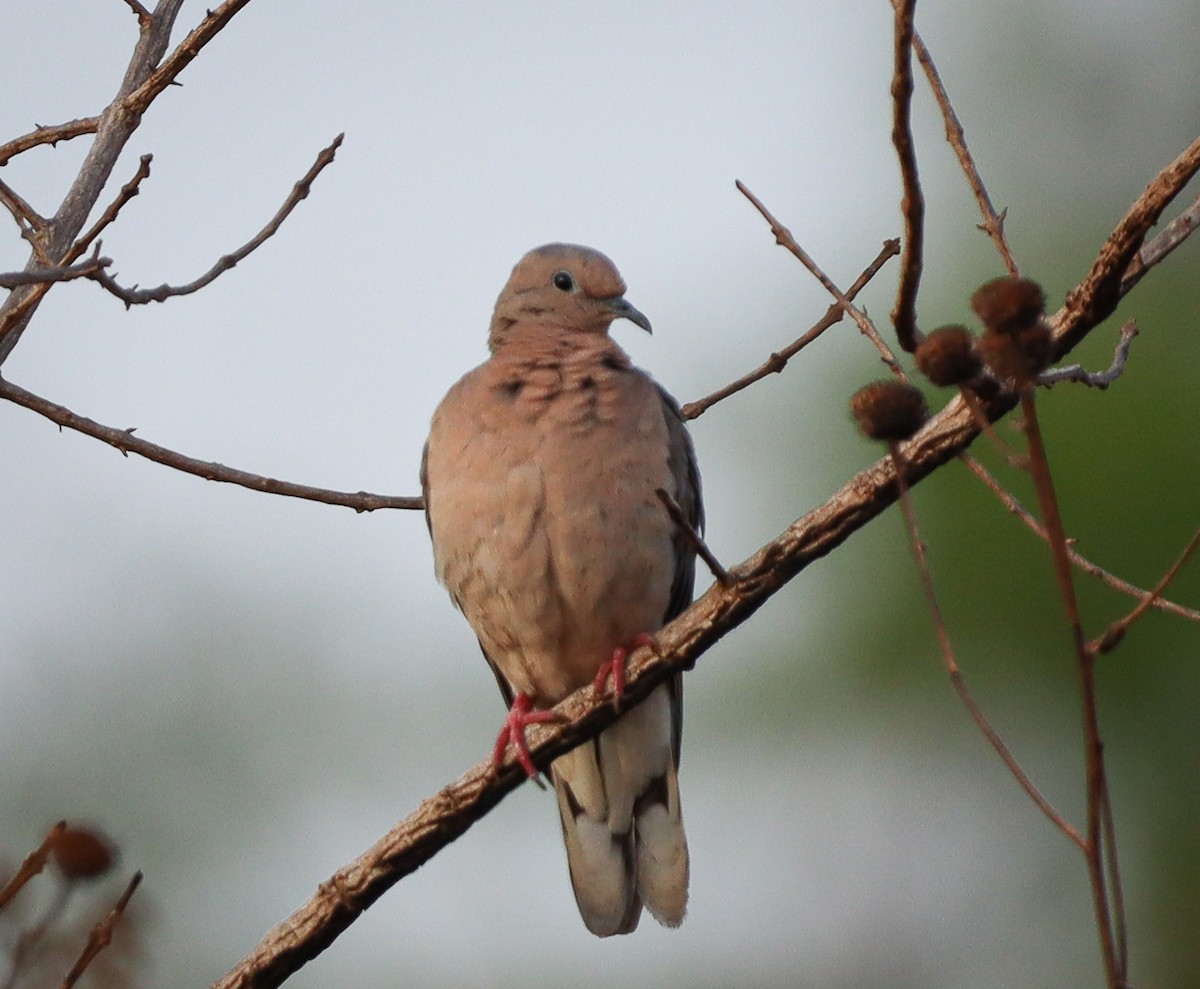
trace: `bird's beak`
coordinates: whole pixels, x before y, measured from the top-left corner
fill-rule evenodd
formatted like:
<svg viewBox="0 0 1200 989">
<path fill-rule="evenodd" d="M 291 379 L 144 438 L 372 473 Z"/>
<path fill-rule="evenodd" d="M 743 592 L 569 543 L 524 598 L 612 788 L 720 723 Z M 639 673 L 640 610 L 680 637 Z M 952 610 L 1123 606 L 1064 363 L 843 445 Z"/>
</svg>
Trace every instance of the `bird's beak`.
<svg viewBox="0 0 1200 989">
<path fill-rule="evenodd" d="M 650 321 L 643 313 L 626 301 L 624 297 L 618 296 L 604 300 L 606 304 L 614 314 L 615 318 L 624 318 L 644 329 L 648 333 L 652 333 Z"/>
</svg>

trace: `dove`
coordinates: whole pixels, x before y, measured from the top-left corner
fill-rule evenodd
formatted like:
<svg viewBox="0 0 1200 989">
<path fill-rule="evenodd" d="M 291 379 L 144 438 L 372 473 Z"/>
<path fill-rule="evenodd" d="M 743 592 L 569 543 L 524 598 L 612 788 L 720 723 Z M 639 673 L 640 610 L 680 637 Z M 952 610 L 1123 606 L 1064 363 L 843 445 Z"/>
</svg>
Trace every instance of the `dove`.
<svg viewBox="0 0 1200 989">
<path fill-rule="evenodd" d="M 422 460 L 421 478 L 437 576 L 474 631 L 510 711 L 493 752 L 497 769 L 511 746 L 528 775 L 537 777 L 524 737 L 527 724 L 556 719 L 551 707 L 588 683 L 621 697 L 626 656 L 692 602 L 695 550 L 655 495 L 661 487 L 673 497 L 697 531 L 704 525 L 700 483 L 694 452 L 677 403 L 609 337 L 610 323 L 624 319 L 650 332 L 649 320 L 624 298 L 625 282 L 608 257 L 587 247 L 555 243 L 533 249 L 518 262 L 496 303 L 488 338 L 490 358 L 456 382 L 436 409 Z M 586 927 L 600 938 L 635 931 L 644 906 L 660 924 L 678 927 L 686 913 L 690 867 L 678 783 L 682 716 L 682 680 L 677 674 L 596 737 L 555 760 L 550 767 L 576 903 Z"/>
</svg>

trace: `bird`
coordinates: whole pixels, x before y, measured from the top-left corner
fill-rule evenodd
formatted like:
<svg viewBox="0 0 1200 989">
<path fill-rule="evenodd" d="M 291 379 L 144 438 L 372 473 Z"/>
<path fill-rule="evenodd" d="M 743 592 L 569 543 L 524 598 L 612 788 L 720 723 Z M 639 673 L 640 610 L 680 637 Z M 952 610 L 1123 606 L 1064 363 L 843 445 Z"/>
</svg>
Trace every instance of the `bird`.
<svg viewBox="0 0 1200 989">
<path fill-rule="evenodd" d="M 432 417 L 420 473 L 437 577 L 474 630 L 509 710 L 492 755 L 497 769 L 511 746 L 528 775 L 538 778 L 524 739 L 527 724 L 555 719 L 552 706 L 587 683 L 621 697 L 626 656 L 692 603 L 696 554 L 692 537 L 671 519 L 655 491 L 666 490 L 696 533 L 704 528 L 701 489 L 694 449 L 678 405 L 608 334 L 613 321 L 626 320 L 650 333 L 650 320 L 625 299 L 626 285 L 612 261 L 598 250 L 555 242 L 531 250 L 516 264 L 495 305 L 488 336 L 489 358 L 452 385 Z M 678 927 L 686 913 L 690 865 L 678 784 L 682 721 L 682 680 L 676 674 L 596 737 L 554 760 L 550 767 L 575 899 L 586 928 L 599 937 L 633 932 L 644 908 L 663 926 Z"/>
</svg>

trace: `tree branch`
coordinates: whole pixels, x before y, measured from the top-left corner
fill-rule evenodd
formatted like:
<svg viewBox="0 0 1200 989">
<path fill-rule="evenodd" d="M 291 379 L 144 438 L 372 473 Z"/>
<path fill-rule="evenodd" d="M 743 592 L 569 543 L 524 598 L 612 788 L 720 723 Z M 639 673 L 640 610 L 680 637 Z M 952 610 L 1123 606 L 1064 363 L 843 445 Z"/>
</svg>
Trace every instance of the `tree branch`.
<svg viewBox="0 0 1200 989">
<path fill-rule="evenodd" d="M 1092 329 L 1111 314 L 1120 300 L 1140 278 L 1140 270 L 1134 267 L 1145 237 L 1158 220 L 1164 210 L 1200 169 L 1200 136 L 1156 176 L 1130 208 L 1102 247 L 1089 273 L 1079 285 L 1068 294 L 1064 305 L 1052 318 L 1058 358 L 1070 350 Z M 1125 278 L 1132 267 L 1138 275 L 1131 280 Z M 1177 235 L 1180 241 L 1190 233 L 1189 229 Z"/>
<path fill-rule="evenodd" d="M 125 303 L 126 307 L 154 302 L 162 302 L 169 298 L 191 294 L 203 288 L 244 259 L 276 233 L 284 221 L 301 201 L 308 196 L 313 182 L 323 169 L 333 161 L 337 150 L 343 142 L 344 134 L 339 134 L 328 147 L 324 148 L 306 174 L 296 183 L 284 203 L 255 237 L 231 253 L 223 256 L 208 271 L 192 282 L 179 286 L 162 285 L 153 289 L 139 290 L 135 287 L 127 289 L 121 286 L 110 276 L 102 272 L 93 275 L 94 280 Z M 140 179 L 140 172 L 131 184 L 136 195 L 136 184 Z M 121 201 L 113 205 L 119 210 Z"/>
<path fill-rule="evenodd" d="M 920 583 L 933 621 L 944 665 L 952 685 L 971 718 L 1021 788 L 1047 819 L 1075 846 L 1086 852 L 1086 843 L 1080 831 L 1069 823 L 1041 792 L 985 715 L 968 686 L 956 658 L 945 621 L 941 611 L 928 562 L 924 543 L 920 536 L 911 495 L 906 482 L 901 456 L 892 442 L 891 455 L 895 461 L 899 488 L 899 501 Z"/>
<path fill-rule="evenodd" d="M 363 492 L 351 493 L 319 488 L 270 478 L 222 465 L 193 458 L 136 437 L 133 428 L 119 429 L 101 424 L 34 394 L 0 377 L 0 398 L 6 399 L 40 414 L 63 427 L 69 428 L 105 442 L 121 451 L 124 456 L 133 453 L 162 465 L 213 481 L 229 483 L 257 491 L 352 508 L 357 512 L 366 512 L 382 509 L 422 509 L 425 505 L 420 497 L 387 496 Z"/>
<path fill-rule="evenodd" d="M 62 140 L 69 140 L 83 135 L 95 133 L 99 127 L 100 116 L 75 119 L 59 125 L 49 126 L 36 126 L 35 130 L 10 141 L 0 146 L 0 166 L 4 165 L 14 157 L 24 152 L 46 144 L 55 145 Z"/>
<path fill-rule="evenodd" d="M 137 0 L 123 0 L 130 8 L 137 18 L 140 27 L 145 27 L 149 22 L 152 16 L 146 8 Z"/>
<path fill-rule="evenodd" d="M 36 212 L 29 203 L 6 183 L 0 180 L 0 204 L 7 208 L 17 223 L 23 236 L 27 238 L 43 230 L 47 224 L 46 219 Z"/>
<path fill-rule="evenodd" d="M 1110 367 L 1106 371 L 1090 372 L 1081 364 L 1066 365 L 1053 368 L 1043 372 L 1037 377 L 1037 384 L 1048 388 L 1060 382 L 1074 382 L 1105 390 L 1124 372 L 1132 342 L 1139 332 L 1136 321 L 1130 319 L 1121 328 L 1119 338 Z"/>
<path fill-rule="evenodd" d="M 983 218 L 982 228 L 992 239 L 1010 276 L 1018 278 L 1020 273 L 1007 241 L 1004 230 L 1006 210 L 997 214 L 966 142 L 964 130 L 951 102 L 929 51 L 919 34 L 914 29 L 913 36 L 914 51 L 925 72 L 934 96 L 943 116 L 947 141 L 954 151 L 980 208 Z"/>
<path fill-rule="evenodd" d="M 1169 223 L 1167 227 L 1151 241 L 1143 245 L 1131 267 L 1122 278 L 1121 289 L 1122 294 L 1127 293 L 1151 268 L 1159 263 L 1185 240 L 1200 224 L 1200 195 L 1189 207 Z"/>
<path fill-rule="evenodd" d="M 736 186 L 768 223 L 778 245 L 783 247 L 796 257 L 837 301 L 840 308 L 850 315 L 861 331 L 875 346 L 883 361 L 899 380 L 907 380 L 904 371 L 873 323 L 866 314 L 852 304 L 848 297 L 835 285 L 795 239 L 788 228 L 778 221 L 762 202 L 740 181 L 735 181 Z"/>
<path fill-rule="evenodd" d="M 73 244 L 64 257 L 64 261 L 72 261 L 83 254 L 91 244 L 117 217 L 120 211 L 128 201 L 138 195 L 141 182 L 149 176 L 151 163 L 154 157 L 150 154 L 143 154 L 139 160 L 139 166 L 134 176 L 120 191 L 116 198 L 104 211 L 96 223 Z"/>
<path fill-rule="evenodd" d="M 1115 622 L 1098 638 L 1089 644 L 1089 649 L 1095 654 L 1109 652 L 1121 642 L 1129 628 L 1151 608 L 1159 604 L 1166 589 L 1179 573 L 1200 545 L 1200 528 L 1193 535 L 1180 555 L 1155 586 L 1152 590 L 1148 591 L 1131 611 Z"/>
<path fill-rule="evenodd" d="M 66 266 L 59 266 L 15 272 L 0 273 L 0 288 L 11 289 L 21 286 L 67 281 L 93 276 L 112 263 L 111 259 L 106 257 L 93 257 L 79 264 Z"/>
<path fill-rule="evenodd" d="M 140 25 L 140 36 L 116 97 L 98 118 L 95 139 L 75 179 L 44 233 L 43 252 L 54 263 L 65 257 L 102 192 L 123 149 L 140 122 L 140 112 L 132 112 L 125 105 L 126 96 L 138 89 L 165 52 L 182 0 L 160 0 L 148 23 Z M 0 366 L 7 359 L 50 286 L 44 283 L 13 291 L 0 307 Z M 44 267 L 34 256 L 27 267 Z"/>
<path fill-rule="evenodd" d="M 178 76 L 200 52 L 227 24 L 251 0 L 226 0 L 214 9 L 207 11 L 206 16 L 159 66 L 140 80 L 138 86 L 125 93 L 121 98 L 122 109 L 127 113 L 140 116 L 163 90 L 174 82 Z"/>
<path fill-rule="evenodd" d="M 830 306 L 823 317 L 798 339 L 779 351 L 772 353 L 766 361 L 756 369 L 705 397 L 682 406 L 681 412 L 685 420 L 697 418 L 714 405 L 772 373 L 780 373 L 794 356 L 843 318 L 845 311 L 841 305 L 835 304 Z M 860 275 L 846 292 L 846 298 L 852 301 L 889 259 L 899 253 L 899 240 L 886 240 L 881 250 L 874 260 Z"/>
</svg>

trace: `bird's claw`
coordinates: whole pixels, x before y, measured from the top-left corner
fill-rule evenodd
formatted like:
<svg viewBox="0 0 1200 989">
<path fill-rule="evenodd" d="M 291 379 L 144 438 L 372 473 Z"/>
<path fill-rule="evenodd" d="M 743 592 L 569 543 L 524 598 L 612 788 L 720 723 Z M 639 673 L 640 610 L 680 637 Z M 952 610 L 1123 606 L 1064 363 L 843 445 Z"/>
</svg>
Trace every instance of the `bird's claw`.
<svg viewBox="0 0 1200 989">
<path fill-rule="evenodd" d="M 504 761 L 506 752 L 510 744 L 515 750 L 517 760 L 530 779 L 537 780 L 539 773 L 532 760 L 525 734 L 527 727 L 531 724 L 561 722 L 564 717 L 552 710 L 534 710 L 530 696 L 521 692 L 515 697 L 506 719 L 496 739 L 492 759 L 494 769 L 499 770 Z"/>
</svg>

